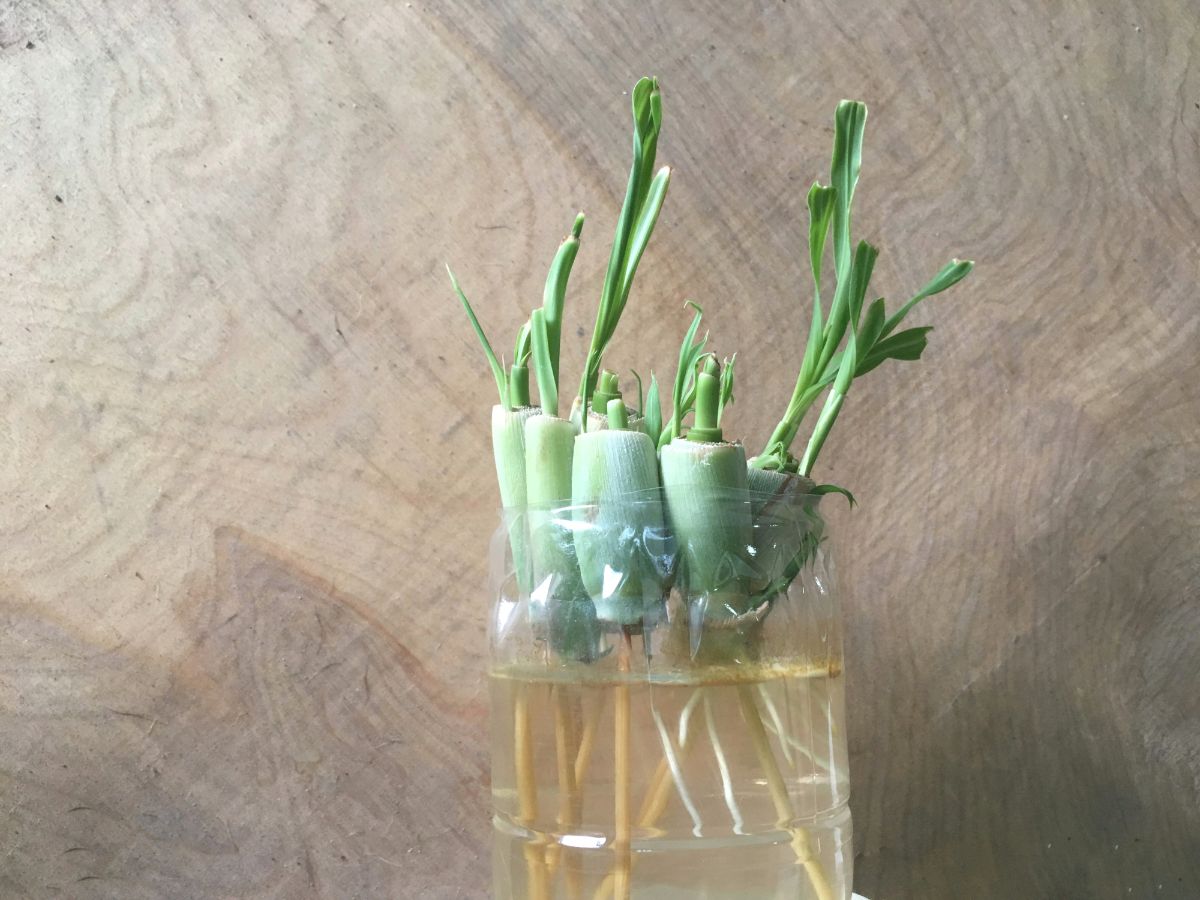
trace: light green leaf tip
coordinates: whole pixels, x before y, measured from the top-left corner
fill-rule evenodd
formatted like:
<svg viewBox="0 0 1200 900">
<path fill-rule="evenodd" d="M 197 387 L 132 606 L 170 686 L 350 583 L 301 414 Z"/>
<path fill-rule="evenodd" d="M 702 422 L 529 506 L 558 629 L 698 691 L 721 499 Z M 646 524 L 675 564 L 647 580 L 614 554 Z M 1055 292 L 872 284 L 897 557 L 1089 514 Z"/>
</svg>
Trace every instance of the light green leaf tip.
<svg viewBox="0 0 1200 900">
<path fill-rule="evenodd" d="M 478 339 L 484 351 L 496 382 L 501 404 L 506 409 L 511 409 L 508 388 L 507 377 L 503 367 L 496 357 L 490 344 L 471 306 L 452 271 L 447 263 L 446 269 L 454 289 L 468 317 Z"/>
</svg>

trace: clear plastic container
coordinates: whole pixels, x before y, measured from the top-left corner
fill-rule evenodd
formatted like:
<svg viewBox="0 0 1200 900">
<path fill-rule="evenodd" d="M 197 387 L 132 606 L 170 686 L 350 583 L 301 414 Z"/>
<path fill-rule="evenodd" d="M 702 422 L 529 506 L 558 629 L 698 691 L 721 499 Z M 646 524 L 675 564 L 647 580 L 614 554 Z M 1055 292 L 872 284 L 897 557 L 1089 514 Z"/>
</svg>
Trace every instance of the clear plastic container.
<svg viewBox="0 0 1200 900">
<path fill-rule="evenodd" d="M 817 497 L 792 491 L 707 499 L 701 529 L 675 523 L 658 495 L 642 495 L 594 506 L 530 510 L 506 516 L 492 543 L 490 643 L 495 898 L 802 898 L 849 900 L 852 859 L 840 622 Z"/>
</svg>

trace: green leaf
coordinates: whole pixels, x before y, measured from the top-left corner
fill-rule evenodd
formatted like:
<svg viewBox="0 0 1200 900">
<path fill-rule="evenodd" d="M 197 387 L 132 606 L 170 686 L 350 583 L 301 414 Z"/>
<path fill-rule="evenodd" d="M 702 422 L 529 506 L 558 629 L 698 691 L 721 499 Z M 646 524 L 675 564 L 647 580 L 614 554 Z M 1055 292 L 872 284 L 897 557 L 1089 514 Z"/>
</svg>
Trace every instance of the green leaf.
<svg viewBox="0 0 1200 900">
<path fill-rule="evenodd" d="M 625 197 L 618 220 L 589 349 L 582 373 L 579 395 L 583 408 L 589 407 L 603 355 L 614 333 L 626 303 L 636 268 L 657 218 L 669 180 L 669 170 L 663 170 L 651 180 L 650 173 L 654 170 L 657 142 L 662 120 L 661 98 L 656 80 L 644 77 L 636 84 L 632 94 L 632 112 L 634 121 L 633 156 Z M 586 430 L 588 420 L 585 416 L 581 425 Z"/>
<path fill-rule="evenodd" d="M 878 338 L 884 325 L 886 315 L 884 302 L 884 298 L 877 298 L 869 307 L 858 334 L 858 340 L 861 354 L 868 354 Z"/>
<path fill-rule="evenodd" d="M 966 277 L 974 266 L 973 261 L 955 259 L 942 268 L 933 279 L 908 301 L 892 316 L 888 320 L 880 334 L 885 337 L 893 331 L 913 308 L 922 300 L 946 290 Z"/>
<path fill-rule="evenodd" d="M 799 465 L 800 475 L 809 476 L 817 458 L 839 413 L 854 377 L 857 363 L 857 337 L 852 329 L 848 334 L 847 342 L 837 374 Z"/>
<path fill-rule="evenodd" d="M 749 464 L 754 468 L 779 471 L 786 471 L 795 461 L 781 441 L 775 441 L 768 444 L 763 451 L 751 460 Z"/>
<path fill-rule="evenodd" d="M 497 359 L 489 342 L 471 306 L 453 273 L 447 264 L 447 271 L 454 289 L 466 312 L 477 337 L 484 351 L 496 382 L 501 404 L 505 409 L 511 409 L 509 401 L 507 378 L 503 367 Z"/>
<path fill-rule="evenodd" d="M 836 199 L 833 221 L 835 266 L 840 278 L 850 270 L 850 211 L 854 193 L 860 173 L 863 138 L 867 114 L 866 106 L 862 102 L 844 100 L 839 103 L 835 115 L 835 132 L 831 171 L 831 186 L 836 190 Z"/>
<path fill-rule="evenodd" d="M 637 402 L 636 413 L 639 417 L 644 416 L 644 399 L 643 382 L 638 371 L 630 369 L 631 373 L 637 382 L 638 400 Z"/>
<path fill-rule="evenodd" d="M 616 313 L 618 317 L 623 310 L 631 289 L 634 276 L 641 258 L 647 245 L 660 213 L 669 183 L 671 171 L 669 167 L 663 167 L 653 178 L 641 209 L 630 240 L 621 286 L 619 307 Z"/>
<path fill-rule="evenodd" d="M 851 507 L 857 506 L 857 502 L 853 495 L 848 489 L 832 484 L 822 484 L 814 487 L 809 493 L 816 495 L 824 495 L 832 493 L 840 494 L 846 497 Z"/>
<path fill-rule="evenodd" d="M 717 419 L 719 424 L 725 408 L 734 402 L 733 392 L 734 382 L 734 370 L 737 354 L 735 353 L 730 357 L 725 359 L 720 378 L 720 386 Z"/>
<path fill-rule="evenodd" d="M 860 320 L 862 306 L 873 270 L 874 265 L 879 253 L 879 249 L 862 240 L 857 246 L 851 270 L 851 280 L 849 296 L 849 317 L 850 327 L 857 330 Z"/>
<path fill-rule="evenodd" d="M 663 415 L 659 387 L 655 376 L 652 370 L 649 389 L 646 395 L 646 404 L 642 414 L 645 433 L 649 436 L 656 447 L 662 431 Z"/>
<path fill-rule="evenodd" d="M 809 476 L 821 449 L 839 413 L 845 399 L 845 394 L 834 387 L 827 395 L 819 417 L 799 464 L 798 472 L 802 475 Z"/>
<path fill-rule="evenodd" d="M 528 362 L 531 350 L 530 341 L 530 323 L 528 319 L 521 327 L 518 332 L 514 350 L 514 366 L 525 367 Z"/>
<path fill-rule="evenodd" d="M 920 358 L 927 344 L 927 334 L 933 330 L 932 326 L 924 326 L 899 332 L 878 342 L 863 360 L 856 374 L 860 376 L 872 370 L 887 359 L 892 359 L 912 361 Z"/>
<path fill-rule="evenodd" d="M 844 355 L 843 351 L 837 351 L 830 359 L 820 377 L 813 385 L 828 385 L 833 381 L 841 367 L 841 363 Z"/>
<path fill-rule="evenodd" d="M 686 305 L 695 309 L 696 313 L 681 345 L 672 396 L 672 413 L 669 426 L 661 432 L 659 443 L 660 447 L 681 433 L 683 419 L 694 402 L 694 388 L 695 368 L 704 354 L 703 349 L 708 339 L 707 335 L 697 342 L 696 337 L 702 318 L 702 308 L 693 301 L 687 301 Z"/>
<path fill-rule="evenodd" d="M 840 366 L 843 355 L 842 351 L 833 352 L 849 328 L 852 336 L 860 324 L 861 308 L 879 250 L 863 240 L 857 247 L 849 275 L 845 278 L 839 277 L 838 285 L 830 320 L 827 326 L 822 356 L 818 361 L 820 376 L 815 382 L 819 384 L 828 384 Z M 860 358 L 864 348 L 859 348 Z"/>
<path fill-rule="evenodd" d="M 544 309 L 538 308 L 533 310 L 531 318 L 532 348 L 534 373 L 538 386 L 540 404 L 546 416 L 557 417 L 559 404 L 556 379 L 553 370 L 548 331 Z"/>
<path fill-rule="evenodd" d="M 861 167 L 861 154 L 867 107 L 858 102 L 841 101 L 835 115 L 835 131 L 831 178 L 832 187 L 836 190 L 833 220 L 836 284 L 834 296 L 822 339 L 822 348 L 814 371 L 822 371 L 840 344 L 851 317 L 851 283 L 853 266 L 850 241 L 850 214 L 853 196 Z"/>
<path fill-rule="evenodd" d="M 853 380 L 858 361 L 857 346 L 857 339 L 854 331 L 849 331 L 847 343 L 833 386 L 833 391 L 845 395 L 848 391 Z"/>
<path fill-rule="evenodd" d="M 632 93 L 631 104 L 635 127 L 635 153 L 640 163 L 639 180 L 643 185 L 649 179 L 655 160 L 658 136 L 661 130 L 662 118 L 661 93 L 656 79 L 644 76 L 636 84 Z M 639 214 L 646 195 L 642 192 L 634 209 L 635 216 Z"/>
<path fill-rule="evenodd" d="M 810 268 L 813 276 L 815 307 L 820 310 L 820 286 L 822 265 L 825 245 L 837 196 L 837 189 L 814 182 L 808 194 L 807 203 L 810 217 L 809 236 Z"/>
<path fill-rule="evenodd" d="M 824 325 L 820 286 L 823 255 L 836 196 L 835 189 L 814 183 L 810 189 L 807 200 L 810 218 L 809 233 L 810 266 L 814 282 L 812 319 L 798 382 L 807 382 L 811 378 L 822 348 L 822 336 Z"/>
<path fill-rule="evenodd" d="M 819 282 L 819 256 L 814 252 L 819 243 L 823 254 L 823 237 L 818 238 L 829 226 L 822 221 L 832 214 L 836 284 L 828 316 L 823 323 L 819 300 L 815 303 L 809 340 L 793 394 L 785 413 L 768 442 L 769 447 L 782 444 L 785 455 L 807 411 L 818 395 L 812 391 L 814 379 L 827 384 L 825 376 L 852 319 L 856 328 L 862 300 L 852 309 L 852 262 L 850 244 L 850 210 L 861 167 L 862 144 L 867 110 L 862 103 L 842 100 L 836 111 L 830 188 L 812 187 L 809 193 L 810 219 L 810 267 L 816 257 L 815 280 Z M 869 266 L 864 256 L 861 272 L 864 293 L 875 258 L 871 255 Z"/>
<path fill-rule="evenodd" d="M 579 242 L 584 222 L 584 215 L 581 211 L 576 218 L 570 235 L 562 242 L 557 251 L 548 273 L 543 296 L 543 307 L 546 324 L 550 360 L 556 384 L 558 383 L 562 320 L 566 291 L 571 270 L 579 248 Z"/>
</svg>

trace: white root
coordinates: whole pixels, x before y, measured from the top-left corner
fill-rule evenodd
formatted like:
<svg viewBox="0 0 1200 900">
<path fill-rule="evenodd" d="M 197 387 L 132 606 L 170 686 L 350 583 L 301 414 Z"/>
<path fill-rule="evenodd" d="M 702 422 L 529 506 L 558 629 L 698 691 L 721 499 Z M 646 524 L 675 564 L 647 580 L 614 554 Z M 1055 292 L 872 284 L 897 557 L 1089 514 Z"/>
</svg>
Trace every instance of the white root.
<svg viewBox="0 0 1200 900">
<path fill-rule="evenodd" d="M 679 736 L 678 740 L 681 746 L 688 742 L 688 728 L 692 712 L 697 704 L 704 697 L 704 688 L 698 688 L 693 694 L 682 711 L 680 717 Z"/>
<path fill-rule="evenodd" d="M 834 892 L 820 859 L 816 856 L 809 834 L 804 828 L 793 824 L 794 813 L 790 797 L 781 771 L 771 749 L 764 725 L 752 692 L 744 685 L 738 688 L 740 702 L 745 722 L 760 761 L 775 808 L 780 826 L 785 828 L 792 834 L 792 846 L 798 860 L 805 868 L 818 900 L 834 900 Z"/>
<path fill-rule="evenodd" d="M 701 818 L 687 788 L 679 761 L 665 724 L 657 709 L 652 709 L 652 714 L 662 742 L 665 757 L 676 785 L 680 798 L 693 822 L 693 834 L 697 837 L 702 837 L 702 823 Z"/>
<path fill-rule="evenodd" d="M 744 821 L 736 800 L 728 765 L 717 733 L 709 699 L 705 696 L 703 702 L 708 734 L 711 742 L 720 772 L 725 802 L 731 816 L 735 834 L 744 834 Z"/>
<path fill-rule="evenodd" d="M 809 746 L 789 734 L 787 730 L 783 728 L 777 712 L 764 688 L 760 684 L 759 689 L 773 721 L 770 725 L 764 721 L 764 726 L 778 738 L 785 757 L 791 765 L 795 766 L 789 751 L 795 750 L 807 758 L 817 771 L 829 771 L 831 764 L 829 758 L 818 754 Z M 821 705 L 823 724 L 827 724 L 829 718 L 827 705 Z"/>
<path fill-rule="evenodd" d="M 789 766 L 794 768 L 794 762 L 791 752 L 791 741 L 782 723 L 781 718 L 777 709 L 764 685 L 760 683 L 757 687 L 772 723 L 772 731 L 779 739 L 784 756 Z"/>
</svg>

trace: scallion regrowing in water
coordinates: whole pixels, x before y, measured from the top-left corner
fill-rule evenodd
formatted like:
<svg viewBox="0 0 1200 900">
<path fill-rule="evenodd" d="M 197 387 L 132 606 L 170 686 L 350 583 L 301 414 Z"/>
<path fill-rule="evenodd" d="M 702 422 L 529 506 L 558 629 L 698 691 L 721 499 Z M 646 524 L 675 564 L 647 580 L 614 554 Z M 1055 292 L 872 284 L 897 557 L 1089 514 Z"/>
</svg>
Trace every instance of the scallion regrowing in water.
<svg viewBox="0 0 1200 900">
<path fill-rule="evenodd" d="M 670 180 L 670 169 L 666 167 L 654 172 L 658 139 L 662 122 L 661 97 L 657 80 L 643 77 L 635 86 L 632 95 L 634 125 L 633 158 L 625 197 L 617 224 L 590 345 L 580 383 L 579 396 L 581 409 L 588 409 L 600 373 L 600 365 L 627 303 L 637 269 L 658 219 Z M 586 431 L 588 419 L 584 415 L 582 425 Z"/>
<path fill-rule="evenodd" d="M 652 367 L 647 391 L 637 375 L 637 404 L 627 403 L 607 357 L 670 184 L 671 171 L 655 168 L 663 111 L 657 80 L 644 78 L 632 89 L 632 161 L 577 391 L 566 404 L 560 362 L 566 294 L 584 223 L 580 214 L 552 260 L 541 303 L 518 329 L 511 364 L 498 359 L 456 278 L 450 278 L 495 378 L 499 399 L 492 412 L 493 448 L 501 501 L 508 514 L 512 576 L 555 666 L 616 666 L 622 679 L 614 697 L 614 869 L 600 890 L 627 896 L 633 875 L 632 828 L 653 828 L 673 779 L 698 830 L 702 824 L 682 784 L 680 761 L 697 738 L 680 721 L 678 744 L 654 710 L 664 756 L 635 820 L 629 783 L 634 639 L 639 639 L 647 668 L 653 652 L 665 653 L 674 665 L 699 669 L 756 659 L 762 625 L 824 538 L 816 498 L 841 487 L 815 484 L 812 474 L 855 381 L 888 360 L 918 360 L 927 345 L 929 326 L 900 328 L 917 304 L 953 286 L 970 272 L 972 262 L 953 260 L 891 315 L 882 297 L 867 303 L 878 249 L 852 237 L 851 209 L 861 170 L 866 107 L 848 100 L 837 107 L 829 185 L 813 184 L 807 195 L 807 260 L 814 296 L 791 397 L 761 452 L 750 459 L 722 420 L 733 399 L 735 354 L 719 362 L 701 329 L 702 313 L 697 304 L 677 355 L 668 408 Z M 562 826 L 583 804 L 594 731 L 569 729 L 569 704 L 557 693 L 554 702 Z M 782 824 L 793 808 L 754 696 L 748 686 L 738 694 L 741 713 Z M 523 815 L 536 816 L 528 700 L 523 693 L 514 724 Z M 833 896 L 804 830 L 788 824 L 796 854 L 819 898 Z M 527 852 L 529 894 L 544 897 L 560 856 Z M 712 717 L 707 726 L 728 807 L 736 823 L 743 818 Z M 663 624 L 686 640 L 664 640 L 653 650 L 652 634 Z M 782 730 L 777 712 L 763 692 L 774 734 Z M 815 407 L 815 419 L 802 442 L 801 431 Z M 822 271 L 830 242 L 833 272 Z"/>
<path fill-rule="evenodd" d="M 685 436 L 676 437 L 660 449 L 660 460 L 668 517 L 680 549 L 679 581 L 695 617 L 726 619 L 746 613 L 749 596 L 747 549 L 752 543 L 752 522 L 747 483 L 747 469 L 744 449 L 740 443 L 725 440 L 720 422 L 722 383 L 716 358 L 705 355 L 695 376 L 694 423 Z M 693 654 L 699 651 L 703 627 L 694 627 L 691 636 Z"/>
</svg>

